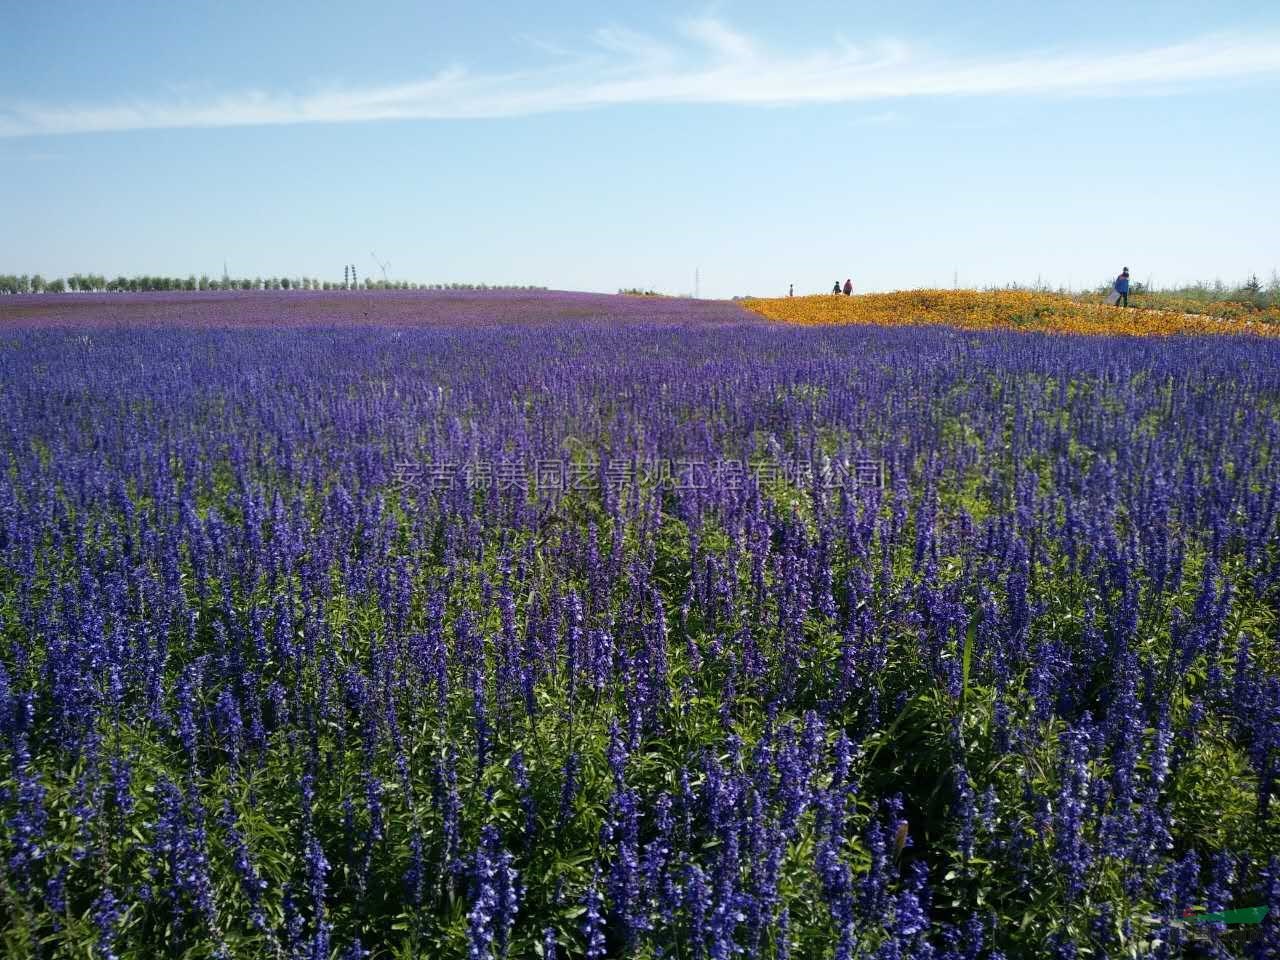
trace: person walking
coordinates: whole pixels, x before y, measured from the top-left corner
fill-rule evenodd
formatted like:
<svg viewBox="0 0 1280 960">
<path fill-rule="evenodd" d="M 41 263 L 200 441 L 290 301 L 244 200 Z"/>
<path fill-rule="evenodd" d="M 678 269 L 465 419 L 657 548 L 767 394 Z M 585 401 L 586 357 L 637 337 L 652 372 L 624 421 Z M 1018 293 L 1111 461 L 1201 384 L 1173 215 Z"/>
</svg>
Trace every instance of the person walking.
<svg viewBox="0 0 1280 960">
<path fill-rule="evenodd" d="M 1129 283 L 1130 275 L 1127 265 L 1118 276 L 1115 281 L 1113 287 L 1114 291 L 1119 295 L 1116 305 L 1128 308 Z"/>
<path fill-rule="evenodd" d="M 838 280 L 834 283 L 833 290 L 833 294 L 841 294 L 841 286 Z"/>
<path fill-rule="evenodd" d="M 843 293 L 846 295 L 852 295 L 853 286 L 851 282 L 851 279 L 847 278 L 844 284 L 843 289 Z"/>
<path fill-rule="evenodd" d="M 788 297 L 792 297 L 794 293 L 794 284 L 790 284 L 789 287 Z"/>
</svg>

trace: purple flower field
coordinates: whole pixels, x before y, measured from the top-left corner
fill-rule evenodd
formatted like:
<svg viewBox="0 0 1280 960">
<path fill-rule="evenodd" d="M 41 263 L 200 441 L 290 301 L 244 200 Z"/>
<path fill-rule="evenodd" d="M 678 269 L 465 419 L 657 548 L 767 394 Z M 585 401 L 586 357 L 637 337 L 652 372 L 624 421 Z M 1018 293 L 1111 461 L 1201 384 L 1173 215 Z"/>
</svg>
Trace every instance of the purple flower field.
<svg viewBox="0 0 1280 960">
<path fill-rule="evenodd" d="M 586 319 L 616 322 L 711 324 L 742 321 L 756 316 L 729 302 L 565 292 L 521 291 L 374 291 L 358 292 L 234 292 L 31 295 L 6 296 L 0 303 L 0 319 L 7 325 L 72 329 L 171 326 L 199 329 L 257 327 L 265 328 L 368 325 L 401 327 L 510 324 L 526 326 Z"/>
<path fill-rule="evenodd" d="M 236 294 L 7 297 L 0 306 L 0 925 L 5 956 L 361 958 L 1050 958 L 1276 956 L 1280 932 L 1280 342 L 1225 338 L 1114 339 L 910 328 L 776 326 L 724 302 L 516 292 L 486 294 Z M 1260 925 L 1194 924 L 1188 911 L 1269 905 Z"/>
</svg>

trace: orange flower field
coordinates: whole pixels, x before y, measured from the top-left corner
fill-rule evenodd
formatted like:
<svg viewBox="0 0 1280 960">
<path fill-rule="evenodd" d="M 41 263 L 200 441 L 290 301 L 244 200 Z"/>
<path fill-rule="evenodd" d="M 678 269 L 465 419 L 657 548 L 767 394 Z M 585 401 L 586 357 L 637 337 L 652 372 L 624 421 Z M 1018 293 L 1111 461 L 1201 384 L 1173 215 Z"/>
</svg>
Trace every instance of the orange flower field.
<svg viewBox="0 0 1280 960">
<path fill-rule="evenodd" d="M 1280 337 L 1280 325 L 1163 310 L 1112 307 L 1103 304 L 1085 303 L 1060 295 L 1024 291 L 916 290 L 851 296 L 831 294 L 764 299 L 752 298 L 742 301 L 743 305 L 771 320 L 807 325 L 862 324 L 892 326 L 915 325 L 947 325 L 965 329 L 1011 329 L 1042 332 L 1144 336 L 1191 334 L 1245 334 Z"/>
</svg>

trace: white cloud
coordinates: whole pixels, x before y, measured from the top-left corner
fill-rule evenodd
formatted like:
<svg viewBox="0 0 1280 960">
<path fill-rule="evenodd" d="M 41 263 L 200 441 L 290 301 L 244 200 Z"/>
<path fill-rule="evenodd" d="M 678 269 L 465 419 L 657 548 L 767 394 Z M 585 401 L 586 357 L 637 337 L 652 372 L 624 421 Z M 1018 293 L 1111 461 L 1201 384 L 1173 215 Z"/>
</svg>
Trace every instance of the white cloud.
<svg viewBox="0 0 1280 960">
<path fill-rule="evenodd" d="M 762 105 L 883 101 L 912 97 L 1055 94 L 1097 96 L 1157 92 L 1193 83 L 1280 73 L 1280 35 L 1216 34 L 1176 44 L 1116 52 L 1084 53 L 1042 52 L 1013 57 L 947 58 L 920 53 L 897 41 L 858 45 L 840 39 L 828 48 L 788 53 L 771 51 L 716 18 L 702 18 L 681 24 L 681 40 L 675 41 L 618 29 L 597 30 L 591 48 L 578 54 L 560 54 L 552 65 L 532 72 L 480 74 L 455 66 L 425 79 L 392 86 L 335 88 L 303 94 L 251 90 L 204 101 L 157 100 L 71 105 L 16 103 L 0 106 L 0 137 L 186 127 L 217 127 L 301 123 L 338 123 L 385 119 L 497 118 L 614 105 L 653 103 L 692 103 Z"/>
<path fill-rule="evenodd" d="M 755 45 L 748 37 L 734 30 L 719 20 L 711 17 L 705 17 L 689 21 L 684 24 L 684 34 L 699 41 L 712 52 L 724 59 L 741 63 L 752 61 L 756 55 Z"/>
</svg>

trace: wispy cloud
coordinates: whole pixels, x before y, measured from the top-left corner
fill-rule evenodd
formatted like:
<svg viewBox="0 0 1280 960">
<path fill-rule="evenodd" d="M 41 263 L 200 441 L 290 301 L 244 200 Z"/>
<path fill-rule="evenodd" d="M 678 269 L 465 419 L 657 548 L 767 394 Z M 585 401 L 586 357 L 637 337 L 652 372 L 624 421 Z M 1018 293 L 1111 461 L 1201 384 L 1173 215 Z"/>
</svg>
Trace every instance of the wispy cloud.
<svg viewBox="0 0 1280 960">
<path fill-rule="evenodd" d="M 666 39 L 619 29 L 598 30 L 584 51 L 550 50 L 552 64 L 533 71 L 480 74 L 459 66 L 442 70 L 427 78 L 391 86 L 335 88 L 296 93 L 250 90 L 201 101 L 181 99 L 58 105 L 27 102 L 0 104 L 0 137 L 191 127 L 214 127 L 404 119 L 496 118 L 626 104 L 675 103 L 766 105 L 883 101 L 914 97 L 1039 95 L 1050 94 L 1097 96 L 1160 92 L 1200 82 L 1280 74 L 1280 35 L 1214 34 L 1175 44 L 1115 52 L 1033 52 L 1014 57 L 956 58 L 917 51 L 901 43 L 882 41 L 866 45 L 838 42 L 825 48 L 799 52 L 774 51 L 715 17 L 683 22 L 677 35 Z"/>
</svg>

